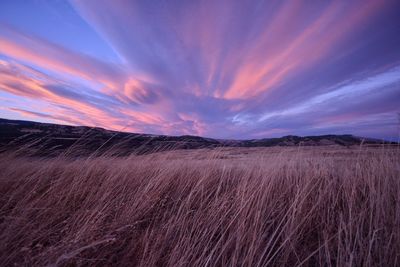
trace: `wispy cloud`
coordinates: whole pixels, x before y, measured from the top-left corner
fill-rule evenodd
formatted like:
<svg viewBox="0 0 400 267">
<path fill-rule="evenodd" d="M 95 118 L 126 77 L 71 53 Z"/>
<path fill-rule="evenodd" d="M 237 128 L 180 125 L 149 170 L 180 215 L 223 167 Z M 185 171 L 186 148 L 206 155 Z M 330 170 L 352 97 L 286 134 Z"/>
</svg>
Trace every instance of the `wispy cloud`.
<svg viewBox="0 0 400 267">
<path fill-rule="evenodd" d="M 118 56 L 121 62 L 108 62 L 99 54 L 93 53 L 89 55 L 75 50 L 66 43 L 56 43 L 49 37 L 36 35 L 26 30 L 18 29 L 9 21 L 0 22 L 0 90 L 12 96 L 14 101 L 30 99 L 35 107 L 47 102 L 52 108 L 45 110 L 7 106 L 12 112 L 75 124 L 85 124 L 143 132 L 173 134 L 194 134 L 225 138 L 261 137 L 267 135 L 337 132 L 347 132 L 349 123 L 353 123 L 352 133 L 365 133 L 365 124 L 379 126 L 383 123 L 394 123 L 390 116 L 398 111 L 399 89 L 400 38 L 397 33 L 395 8 L 399 5 L 394 1 L 381 1 L 321 2 L 310 5 L 301 1 L 272 2 L 192 1 L 179 3 L 142 1 L 89 1 L 72 1 L 73 8 L 107 43 Z M 395 134 L 391 125 L 375 135 L 391 138 Z"/>
</svg>

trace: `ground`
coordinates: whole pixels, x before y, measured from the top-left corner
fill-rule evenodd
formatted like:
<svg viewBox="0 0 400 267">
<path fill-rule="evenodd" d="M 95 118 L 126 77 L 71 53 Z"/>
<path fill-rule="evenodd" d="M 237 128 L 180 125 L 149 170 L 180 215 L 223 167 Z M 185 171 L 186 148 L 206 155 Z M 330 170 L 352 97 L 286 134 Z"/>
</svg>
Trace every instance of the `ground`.
<svg viewBox="0 0 400 267">
<path fill-rule="evenodd" d="M 173 151 L 126 157 L 25 157 L 7 152 L 0 155 L 0 262 L 2 266 L 22 265 L 80 266 L 84 265 L 107 266 L 268 266 L 397 266 L 400 260 L 400 151 L 398 146 L 356 146 L 347 148 L 339 146 L 248 148 L 222 148 Z"/>
</svg>

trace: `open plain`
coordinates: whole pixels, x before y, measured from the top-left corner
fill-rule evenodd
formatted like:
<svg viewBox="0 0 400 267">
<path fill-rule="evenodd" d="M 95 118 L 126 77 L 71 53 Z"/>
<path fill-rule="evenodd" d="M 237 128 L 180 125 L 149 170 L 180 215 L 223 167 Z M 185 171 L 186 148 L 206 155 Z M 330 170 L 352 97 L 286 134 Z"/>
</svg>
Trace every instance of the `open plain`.
<svg viewBox="0 0 400 267">
<path fill-rule="evenodd" d="M 400 262 L 400 154 L 398 146 L 356 146 L 348 148 L 337 146 L 313 147 L 227 148 L 170 151 L 125 157 L 70 158 L 61 156 L 52 158 L 15 156 L 11 153 L 1 153 L 0 159 L 0 261 L 3 266 L 110 266 L 136 265 L 141 266 L 378 266 L 398 266 Z"/>
</svg>

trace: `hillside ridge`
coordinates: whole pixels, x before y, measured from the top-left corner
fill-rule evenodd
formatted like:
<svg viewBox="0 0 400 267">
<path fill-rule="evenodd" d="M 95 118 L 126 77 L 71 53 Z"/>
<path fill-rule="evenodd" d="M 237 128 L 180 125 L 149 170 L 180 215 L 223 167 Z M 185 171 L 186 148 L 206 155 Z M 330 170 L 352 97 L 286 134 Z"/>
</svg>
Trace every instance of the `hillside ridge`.
<svg viewBox="0 0 400 267">
<path fill-rule="evenodd" d="M 91 153 L 95 151 L 102 152 L 113 150 L 117 153 L 126 154 L 130 154 L 134 152 L 139 154 L 163 150 L 182 149 L 190 149 L 224 147 L 259 147 L 282 146 L 296 146 L 300 145 L 309 146 L 326 146 L 333 145 L 348 146 L 364 144 L 370 144 L 375 145 L 389 142 L 377 139 L 358 137 L 350 134 L 338 135 L 300 136 L 290 135 L 274 138 L 270 138 L 239 140 L 216 139 L 190 135 L 175 136 L 133 133 L 108 130 L 98 127 L 63 125 L 30 121 L 4 119 L 0 118 L 0 151 L 9 150 L 14 150 L 19 147 L 25 146 L 38 152 L 46 154 L 57 154 L 72 147 L 81 154 Z"/>
</svg>

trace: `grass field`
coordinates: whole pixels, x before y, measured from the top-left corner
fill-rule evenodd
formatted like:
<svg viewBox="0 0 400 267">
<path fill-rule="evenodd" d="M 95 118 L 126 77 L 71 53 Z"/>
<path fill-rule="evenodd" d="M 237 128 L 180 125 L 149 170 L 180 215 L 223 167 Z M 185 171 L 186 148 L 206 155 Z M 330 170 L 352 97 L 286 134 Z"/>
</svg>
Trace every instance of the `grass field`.
<svg viewBox="0 0 400 267">
<path fill-rule="evenodd" d="M 400 266 L 400 152 L 398 148 L 370 147 L 343 148 L 339 147 L 293 148 L 235 148 L 174 151 L 129 157 L 63 158 L 35 158 L 0 154 L 0 266 L 111 266 L 349 266 Z"/>
</svg>

